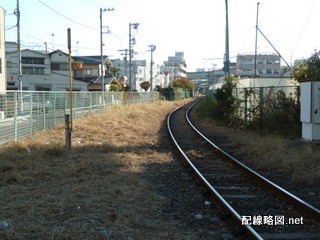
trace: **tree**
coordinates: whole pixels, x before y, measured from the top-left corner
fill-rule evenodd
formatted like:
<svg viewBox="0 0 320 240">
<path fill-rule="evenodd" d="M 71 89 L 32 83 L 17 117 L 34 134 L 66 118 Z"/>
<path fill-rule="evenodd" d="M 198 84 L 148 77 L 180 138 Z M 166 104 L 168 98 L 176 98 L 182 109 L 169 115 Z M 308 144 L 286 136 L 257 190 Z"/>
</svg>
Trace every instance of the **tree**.
<svg viewBox="0 0 320 240">
<path fill-rule="evenodd" d="M 109 88 L 109 91 L 119 91 L 120 89 L 120 85 L 116 80 L 112 80 L 111 84 Z"/>
<path fill-rule="evenodd" d="M 178 78 L 180 79 L 176 79 L 172 81 L 171 81 L 170 85 L 173 87 L 177 88 L 181 88 L 189 90 L 191 90 L 195 89 L 195 87 L 194 83 L 187 78 L 183 77 Z"/>
<path fill-rule="evenodd" d="M 295 67 L 294 66 L 294 71 L 292 72 L 291 77 L 295 79 L 299 82 L 312 81 L 320 81 L 320 51 L 315 51 L 313 55 L 309 58 L 306 61 L 297 63 Z"/>
<path fill-rule="evenodd" d="M 222 119 L 227 121 L 231 121 L 234 117 L 238 106 L 236 105 L 238 104 L 237 99 L 233 96 L 233 91 L 236 86 L 235 81 L 235 77 L 233 76 L 225 76 L 225 80 L 221 88 L 219 88 L 215 91 L 214 96 L 214 101 L 213 105 L 214 111 L 214 116 L 218 118 L 218 119 Z"/>
<path fill-rule="evenodd" d="M 116 77 L 118 80 L 120 73 L 120 69 L 115 67 L 109 67 L 107 71 L 107 75 L 110 75 Z"/>
<path fill-rule="evenodd" d="M 150 86 L 150 82 L 149 81 L 145 81 L 141 83 L 140 82 L 140 87 L 146 91 L 148 90 Z"/>
<path fill-rule="evenodd" d="M 112 84 L 111 86 L 110 84 L 109 91 L 119 91 L 120 89 L 118 85 L 114 84 Z"/>
</svg>

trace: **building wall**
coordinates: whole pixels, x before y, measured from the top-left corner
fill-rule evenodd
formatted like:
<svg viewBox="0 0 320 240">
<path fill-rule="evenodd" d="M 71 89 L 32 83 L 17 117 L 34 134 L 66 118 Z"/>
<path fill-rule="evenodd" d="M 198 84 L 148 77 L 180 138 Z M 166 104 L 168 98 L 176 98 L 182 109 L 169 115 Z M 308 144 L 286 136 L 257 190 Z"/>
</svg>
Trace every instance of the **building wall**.
<svg viewBox="0 0 320 240">
<path fill-rule="evenodd" d="M 150 61 L 144 60 L 132 60 L 132 65 L 131 69 L 132 73 L 131 75 L 132 89 L 139 92 L 143 91 L 145 90 L 141 89 L 140 84 L 141 83 L 145 81 L 150 81 L 150 68 L 151 66 Z M 122 76 L 126 76 L 127 80 L 126 84 L 129 84 L 129 70 L 130 72 L 129 66 L 129 62 L 124 60 L 116 59 L 117 60 L 112 60 L 113 64 L 113 66 L 120 69 L 120 77 Z M 153 88 L 157 85 L 163 86 L 164 82 L 164 78 L 163 74 L 161 74 L 160 70 L 160 66 L 157 64 L 153 64 Z"/>
<path fill-rule="evenodd" d="M 5 48 L 5 13 L 4 9 L 0 7 L 0 92 L 5 92 L 7 87 L 6 86 L 6 67 Z"/>
<path fill-rule="evenodd" d="M 262 77 L 279 77 L 281 74 L 280 56 L 276 54 L 258 54 L 257 57 L 257 61 L 256 65 L 257 73 L 256 71 L 257 76 Z M 253 54 L 241 54 L 237 56 L 237 74 L 235 75 L 246 76 L 254 76 L 255 62 L 255 55 Z"/>
<path fill-rule="evenodd" d="M 162 70 L 163 73 L 168 73 L 168 77 L 169 81 L 171 81 L 177 78 L 183 77 L 187 77 L 187 72 L 186 70 L 187 66 L 184 57 L 184 53 L 182 52 L 175 52 L 175 56 L 170 56 L 168 57 L 168 61 L 165 61 Z"/>
<path fill-rule="evenodd" d="M 260 87 L 276 87 L 289 86 L 293 86 L 297 85 L 297 82 L 294 80 L 290 78 L 246 78 L 244 79 L 240 79 L 237 83 L 237 88 L 241 88 Z"/>
<path fill-rule="evenodd" d="M 57 51 L 49 55 L 35 51 L 26 49 L 21 51 L 22 63 L 22 89 L 32 91 L 65 91 L 69 89 L 68 55 L 60 51 Z M 7 69 L 7 90 L 19 90 L 18 69 L 18 62 L 17 51 L 10 51 L 6 53 Z M 88 91 L 88 86 L 87 82 L 77 80 L 73 80 L 73 90 L 80 91 Z M 55 65 L 54 69 L 51 68 Z"/>
</svg>

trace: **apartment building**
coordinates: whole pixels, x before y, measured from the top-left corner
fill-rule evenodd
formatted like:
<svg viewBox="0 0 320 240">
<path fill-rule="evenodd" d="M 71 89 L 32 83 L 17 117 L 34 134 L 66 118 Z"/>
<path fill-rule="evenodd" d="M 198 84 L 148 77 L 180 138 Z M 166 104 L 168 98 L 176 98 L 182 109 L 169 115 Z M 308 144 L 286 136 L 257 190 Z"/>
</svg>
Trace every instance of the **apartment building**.
<svg viewBox="0 0 320 240">
<path fill-rule="evenodd" d="M 259 77 L 280 77 L 283 72 L 280 63 L 281 57 L 277 54 L 257 54 L 257 56 L 254 55 L 256 54 L 238 54 L 237 57 L 236 72 L 235 74 L 242 77 L 250 77 L 255 76 L 254 72 L 256 67 L 256 76 Z"/>
<path fill-rule="evenodd" d="M 150 81 L 151 77 L 151 66 L 150 61 L 144 60 L 132 60 L 131 63 L 131 86 L 133 91 L 137 91 L 139 92 L 144 91 L 140 86 L 141 83 L 145 81 Z M 119 68 L 120 71 L 120 75 L 123 80 L 125 84 L 129 84 L 130 86 L 130 71 L 129 62 L 124 59 L 125 60 L 117 59 L 116 60 L 112 60 L 112 63 L 114 67 Z M 153 70 L 152 83 L 153 87 L 158 86 L 156 85 L 163 86 L 164 80 L 164 76 L 160 72 L 160 66 L 157 64 L 153 64 Z"/>
<path fill-rule="evenodd" d="M 187 70 L 186 72 L 187 67 L 186 62 L 184 58 L 184 52 L 175 52 L 175 56 L 169 56 L 167 61 L 164 61 L 164 65 L 161 70 L 167 77 L 168 78 L 167 81 L 168 83 L 173 80 L 177 78 L 183 77 L 187 77 Z"/>
</svg>

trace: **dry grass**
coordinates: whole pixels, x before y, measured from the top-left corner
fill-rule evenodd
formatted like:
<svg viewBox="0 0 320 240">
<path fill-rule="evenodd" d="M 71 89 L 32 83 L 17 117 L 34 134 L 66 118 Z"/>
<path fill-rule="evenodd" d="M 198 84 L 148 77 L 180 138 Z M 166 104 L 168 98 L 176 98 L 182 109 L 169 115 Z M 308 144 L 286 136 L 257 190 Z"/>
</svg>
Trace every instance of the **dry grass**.
<svg viewBox="0 0 320 240">
<path fill-rule="evenodd" d="M 191 100 L 186 100 L 178 102 L 160 102 L 149 104 L 141 104 L 109 107 L 103 113 L 75 121 L 72 136 L 72 150 L 66 150 L 64 143 L 64 131 L 63 126 L 44 133 L 39 133 L 32 138 L 6 144 L 0 147 L 0 221 L 6 220 L 10 227 L 0 231 L 0 239 L 183 239 L 185 229 L 179 229 L 179 224 L 165 219 L 158 213 L 163 203 L 163 197 L 151 190 L 150 183 L 141 178 L 150 164 L 165 164 L 173 160 L 170 151 L 157 151 L 156 149 L 163 140 L 160 133 L 163 129 L 166 115 L 173 109 Z"/>
<path fill-rule="evenodd" d="M 320 181 L 320 166 L 319 162 L 320 150 L 320 145 L 317 143 L 310 143 L 304 142 L 299 139 L 287 139 L 282 137 L 271 135 L 262 135 L 256 132 L 247 130 L 227 128 L 209 119 L 201 121 L 205 128 L 213 133 L 213 135 L 227 137 L 226 141 L 221 141 L 220 146 L 229 150 L 233 154 L 235 154 L 241 158 L 246 163 L 258 169 L 271 170 L 276 170 L 290 174 L 293 182 L 303 182 Z"/>
</svg>

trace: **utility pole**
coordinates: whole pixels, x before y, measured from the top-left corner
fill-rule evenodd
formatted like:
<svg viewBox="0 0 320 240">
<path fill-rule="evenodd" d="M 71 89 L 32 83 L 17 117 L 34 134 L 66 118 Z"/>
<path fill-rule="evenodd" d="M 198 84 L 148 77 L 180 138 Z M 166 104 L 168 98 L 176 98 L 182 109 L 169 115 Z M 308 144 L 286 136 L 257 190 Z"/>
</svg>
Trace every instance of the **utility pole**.
<svg viewBox="0 0 320 240">
<path fill-rule="evenodd" d="M 147 47 L 150 47 L 151 57 L 150 72 L 150 91 L 154 90 L 153 89 L 153 52 L 155 51 L 156 47 L 155 45 L 150 45 Z"/>
<path fill-rule="evenodd" d="M 20 30 L 20 11 L 19 0 L 17 0 L 17 7 L 14 13 L 17 17 L 17 45 L 18 69 L 18 74 L 17 78 L 19 83 L 19 87 L 18 88 L 20 91 L 20 96 L 21 112 L 23 112 L 23 107 L 22 92 L 23 88 L 22 79 L 22 69 L 21 62 L 22 64 L 21 55 L 21 47 Z"/>
<path fill-rule="evenodd" d="M 228 17 L 228 0 L 225 0 L 226 8 L 226 27 L 225 38 L 226 36 L 225 43 L 225 49 L 224 66 L 224 71 L 225 75 L 230 75 L 230 67 L 229 50 L 229 34 Z"/>
<path fill-rule="evenodd" d="M 257 76 L 257 47 L 258 31 L 258 20 L 259 6 L 260 2 L 257 3 L 257 8 L 256 23 L 256 32 L 255 47 L 255 55 L 254 70 L 254 78 L 258 77 Z"/>
<path fill-rule="evenodd" d="M 121 55 L 125 55 L 124 59 L 125 61 L 125 75 L 127 78 L 127 61 L 128 49 L 124 49 L 120 50 L 117 51 L 122 51 L 126 52 L 121 54 Z"/>
<path fill-rule="evenodd" d="M 105 90 L 104 73 L 104 71 L 103 66 L 105 61 L 103 57 L 103 34 L 105 33 L 109 33 L 109 29 L 107 32 L 103 32 L 102 17 L 103 12 L 108 11 L 114 11 L 114 8 L 110 9 L 112 8 L 104 9 L 100 8 L 100 45 L 101 63 L 101 67 L 100 71 L 101 79 L 101 91 L 104 92 Z"/>
<path fill-rule="evenodd" d="M 131 32 L 131 27 L 132 27 L 136 30 L 138 29 L 139 23 L 129 23 L 129 81 L 130 91 L 132 91 L 132 57 L 134 53 L 132 48 L 136 43 L 134 36 L 133 38 Z"/>
<path fill-rule="evenodd" d="M 14 13 L 17 17 L 17 45 L 18 63 L 18 74 L 19 90 L 22 91 L 22 81 L 21 76 L 22 78 L 21 63 L 21 48 L 20 31 L 20 13 L 19 0 L 17 0 L 17 7 Z"/>
</svg>

